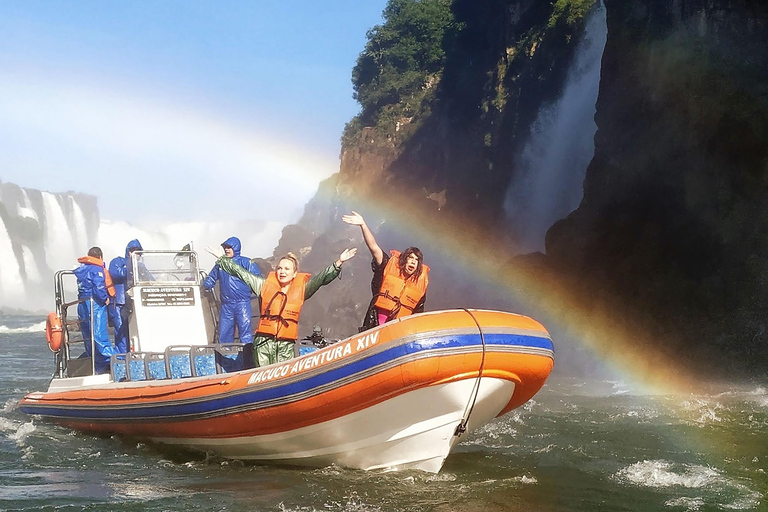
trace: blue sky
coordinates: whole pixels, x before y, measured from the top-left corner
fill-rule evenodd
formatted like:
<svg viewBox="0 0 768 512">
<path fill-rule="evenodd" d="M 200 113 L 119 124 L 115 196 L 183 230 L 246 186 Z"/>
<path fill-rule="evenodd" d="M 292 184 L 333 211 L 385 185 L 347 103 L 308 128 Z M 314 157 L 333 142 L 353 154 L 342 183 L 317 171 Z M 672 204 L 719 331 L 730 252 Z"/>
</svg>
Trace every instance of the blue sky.
<svg viewBox="0 0 768 512">
<path fill-rule="evenodd" d="M 379 23 L 387 0 L 360 0 L 144 1 L 29 1 L 0 0 L 0 181 L 57 192 L 68 190 L 98 195 L 102 218 L 132 222 L 255 219 L 294 221 L 320 181 L 337 171 L 342 127 L 360 109 L 352 97 L 351 71 L 365 43 L 366 31 Z"/>
</svg>

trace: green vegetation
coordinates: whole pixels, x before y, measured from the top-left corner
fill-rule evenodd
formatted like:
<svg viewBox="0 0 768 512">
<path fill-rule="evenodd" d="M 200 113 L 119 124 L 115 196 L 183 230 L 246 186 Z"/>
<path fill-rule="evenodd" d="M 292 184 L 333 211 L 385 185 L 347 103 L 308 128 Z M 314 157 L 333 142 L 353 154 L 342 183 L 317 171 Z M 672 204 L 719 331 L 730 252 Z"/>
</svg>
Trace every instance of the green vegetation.
<svg viewBox="0 0 768 512">
<path fill-rule="evenodd" d="M 581 22 L 591 8 L 595 4 L 595 0 L 556 0 L 553 11 L 548 24 L 549 28 L 555 27 L 559 21 L 563 21 L 569 25 L 573 25 L 577 23 Z"/>
<path fill-rule="evenodd" d="M 414 116 L 421 111 L 424 100 L 433 95 L 445 62 L 444 39 L 447 33 L 456 29 L 453 19 L 450 0 L 390 0 L 383 13 L 384 23 L 376 26 L 367 33 L 368 42 L 359 57 L 352 76 L 355 98 L 361 104 L 361 113 L 346 126 L 343 142 L 348 143 L 357 138 L 363 126 L 372 126 L 391 137 L 402 130 L 409 133 Z"/>
</svg>

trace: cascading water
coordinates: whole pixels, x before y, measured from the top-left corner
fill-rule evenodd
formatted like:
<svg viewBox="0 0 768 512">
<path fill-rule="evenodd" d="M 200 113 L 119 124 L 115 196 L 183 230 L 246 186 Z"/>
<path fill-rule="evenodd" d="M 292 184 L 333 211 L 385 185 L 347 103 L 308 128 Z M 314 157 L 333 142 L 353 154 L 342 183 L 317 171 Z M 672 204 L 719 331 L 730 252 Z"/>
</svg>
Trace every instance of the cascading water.
<svg viewBox="0 0 768 512">
<path fill-rule="evenodd" d="M 32 250 L 26 246 L 21 246 L 22 252 L 22 259 L 26 274 L 26 281 L 27 285 L 36 285 L 42 283 L 42 276 L 34 257 Z"/>
<path fill-rule="evenodd" d="M 32 205 L 29 195 L 25 189 L 22 189 L 23 205 L 21 202 L 17 208 L 18 215 L 21 217 L 34 219 L 34 220 L 39 222 L 39 218 Z"/>
<path fill-rule="evenodd" d="M 73 268 L 77 263 L 76 258 L 86 253 L 88 243 L 96 238 L 95 222 L 87 223 L 88 219 L 98 219 L 95 200 L 90 196 L 66 193 L 54 193 L 22 188 L 14 184 L 0 182 L 0 208 L 4 213 L 0 226 L 0 310 L 7 311 L 19 310 L 36 311 L 52 308 L 52 275 L 56 270 Z"/>
<path fill-rule="evenodd" d="M 168 224 L 159 229 L 146 229 L 120 221 L 100 220 L 94 197 L 77 194 L 44 192 L 32 189 L 24 189 L 13 184 L 0 182 L 0 206 L 7 214 L 0 218 L 0 310 L 15 309 L 42 311 L 53 308 L 52 289 L 52 276 L 54 271 L 75 268 L 78 257 L 84 255 L 91 244 L 102 247 L 107 264 L 113 258 L 124 254 L 125 244 L 137 237 L 147 249 L 180 248 L 192 241 L 198 251 L 202 268 L 208 270 L 213 266 L 215 260 L 202 250 L 206 246 L 216 246 L 231 236 L 239 236 L 243 245 L 243 254 L 252 257 L 269 256 L 280 238 L 283 224 L 275 221 L 244 220 L 220 222 L 192 222 Z"/>
<path fill-rule="evenodd" d="M 46 249 L 45 260 L 49 268 L 56 270 L 64 268 L 72 268 L 76 263 L 76 259 L 87 251 L 87 247 L 78 250 L 75 246 L 75 241 L 63 209 L 58 197 L 48 192 L 42 192 L 44 208 L 45 227 L 44 244 Z"/>
<path fill-rule="evenodd" d="M 582 185 L 586 169 L 594 154 L 594 136 L 597 128 L 594 122 L 595 105 L 599 88 L 601 60 L 607 36 L 605 9 L 601 1 L 587 19 L 584 35 L 578 46 L 574 60 L 569 70 L 562 96 L 553 104 L 542 108 L 531 130 L 531 134 L 519 160 L 518 173 L 510 184 L 505 201 L 505 212 L 515 234 L 515 241 L 519 252 L 543 251 L 545 235 L 550 226 L 577 208 L 583 195 Z"/>
<path fill-rule="evenodd" d="M 68 198 L 71 214 L 70 218 L 72 224 L 71 228 L 73 235 L 74 246 L 82 248 L 86 251 L 89 247 L 89 242 L 86 230 L 86 222 L 85 217 L 79 204 L 73 196 L 69 196 Z"/>
<path fill-rule="evenodd" d="M 14 253 L 11 238 L 9 233 L 1 216 L 0 219 L 0 262 L 2 262 L 2 266 L 0 266 L 0 300 L 3 303 L 11 303 L 17 300 L 24 292 L 24 284 L 21 277 L 20 267 Z"/>
</svg>

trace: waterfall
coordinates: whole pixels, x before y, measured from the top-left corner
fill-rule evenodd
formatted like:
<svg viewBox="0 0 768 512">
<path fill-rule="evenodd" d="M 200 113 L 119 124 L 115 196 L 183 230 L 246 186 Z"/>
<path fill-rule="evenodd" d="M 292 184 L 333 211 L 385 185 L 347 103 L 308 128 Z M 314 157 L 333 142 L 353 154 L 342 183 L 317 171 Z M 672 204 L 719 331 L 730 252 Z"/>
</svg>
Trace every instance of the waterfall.
<svg viewBox="0 0 768 512">
<path fill-rule="evenodd" d="M 268 257 L 279 241 L 283 225 L 276 221 L 245 220 L 214 222 L 192 222 L 145 226 L 137 226 L 121 221 L 100 220 L 95 197 L 81 194 L 45 192 L 0 182 L 0 211 L 4 212 L 0 220 L 0 309 L 42 311 L 53 308 L 53 272 L 64 269 L 73 269 L 77 264 L 77 258 L 85 255 L 90 245 L 98 245 L 103 249 L 106 263 L 116 256 L 124 255 L 125 244 L 137 237 L 147 249 L 180 248 L 192 241 L 199 252 L 201 268 L 208 270 L 214 265 L 214 259 L 202 250 L 205 246 L 216 246 L 231 236 L 239 236 L 243 245 L 243 254 L 252 257 Z"/>
<path fill-rule="evenodd" d="M 531 134 L 519 159 L 518 172 L 508 188 L 504 206 L 505 212 L 514 232 L 515 240 L 520 252 L 543 251 L 545 235 L 550 226 L 577 208 L 583 195 L 583 181 L 586 169 L 594 154 L 594 136 L 597 128 L 594 122 L 595 105 L 599 88 L 601 60 L 607 36 L 605 7 L 599 2 L 587 19 L 584 34 L 576 49 L 574 60 L 569 69 L 562 95 L 555 103 L 542 108 L 531 129 Z"/>
<path fill-rule="evenodd" d="M 45 230 L 44 238 L 45 254 L 45 260 L 49 268 L 56 270 L 66 268 L 72 268 L 76 263 L 76 259 L 81 255 L 77 253 L 74 239 L 58 196 L 48 192 L 42 192 L 44 208 Z"/>
<path fill-rule="evenodd" d="M 20 217 L 33 219 L 39 223 L 39 218 L 32 205 L 31 201 L 27 192 L 25 189 L 22 189 L 23 204 L 19 203 L 17 207 L 17 212 Z"/>
<path fill-rule="evenodd" d="M 27 285 L 34 285 L 42 283 L 42 276 L 34 257 L 32 249 L 27 246 L 23 245 L 21 246 L 22 252 L 22 259 L 26 273 L 26 279 Z"/>
<path fill-rule="evenodd" d="M 73 196 L 68 197 L 71 213 L 73 241 L 75 248 L 79 250 L 84 256 L 89 248 L 89 242 L 86 230 L 86 222 L 85 217 L 79 204 Z"/>
<path fill-rule="evenodd" d="M 24 293 L 24 284 L 22 280 L 19 264 L 13 250 L 12 240 L 4 222 L 0 216 L 0 262 L 2 262 L 2 266 L 0 266 L 0 303 L 12 304 L 20 298 Z"/>
</svg>

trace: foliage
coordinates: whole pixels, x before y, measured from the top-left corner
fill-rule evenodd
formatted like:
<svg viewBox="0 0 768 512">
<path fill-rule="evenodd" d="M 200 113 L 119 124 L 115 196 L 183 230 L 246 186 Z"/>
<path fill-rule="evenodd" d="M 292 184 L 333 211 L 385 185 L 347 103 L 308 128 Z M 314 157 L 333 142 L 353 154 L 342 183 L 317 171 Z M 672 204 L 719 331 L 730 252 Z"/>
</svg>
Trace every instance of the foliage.
<svg viewBox="0 0 768 512">
<path fill-rule="evenodd" d="M 450 0 L 390 0 L 383 13 L 384 23 L 369 30 L 367 34 L 368 41 L 363 52 L 359 55 L 352 77 L 355 98 L 362 106 L 360 116 L 348 125 L 345 131 L 346 139 L 362 125 L 387 125 L 388 130 L 409 123 L 414 114 L 420 111 L 422 100 L 437 84 L 445 62 L 444 39 L 447 33 L 455 28 Z"/>
<path fill-rule="evenodd" d="M 549 28 L 556 26 L 560 20 L 569 25 L 574 25 L 582 20 L 595 3 L 595 0 L 557 0 L 554 5 L 554 9 L 549 21 Z"/>
</svg>

